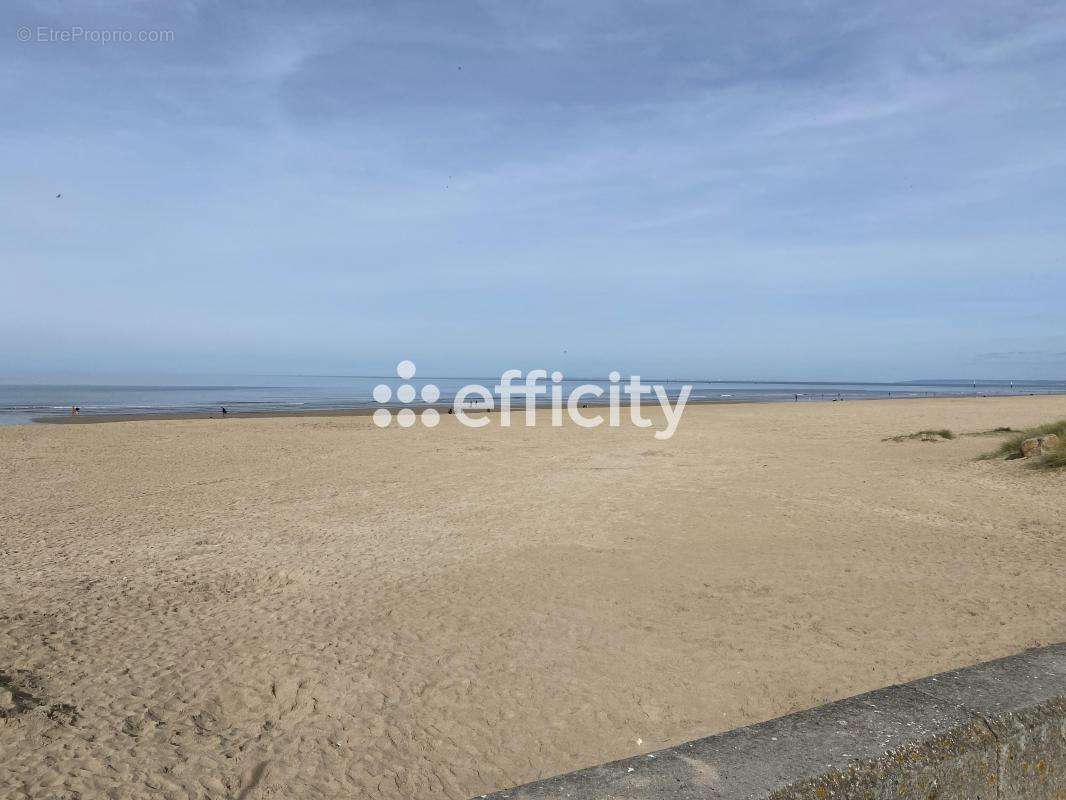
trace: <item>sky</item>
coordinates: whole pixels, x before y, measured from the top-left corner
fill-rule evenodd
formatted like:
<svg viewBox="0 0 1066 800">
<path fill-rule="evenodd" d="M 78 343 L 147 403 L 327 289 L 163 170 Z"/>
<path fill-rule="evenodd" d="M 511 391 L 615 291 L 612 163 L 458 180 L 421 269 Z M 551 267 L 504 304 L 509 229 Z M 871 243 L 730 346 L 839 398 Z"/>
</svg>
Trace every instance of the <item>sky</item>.
<svg viewBox="0 0 1066 800">
<path fill-rule="evenodd" d="M 413 359 L 425 375 L 491 375 L 508 368 L 726 379 L 1066 378 L 1066 3 L 1016 2 L 501 2 L 272 2 L 7 0 L 0 36 L 0 373 L 385 373 L 401 359 Z"/>
</svg>

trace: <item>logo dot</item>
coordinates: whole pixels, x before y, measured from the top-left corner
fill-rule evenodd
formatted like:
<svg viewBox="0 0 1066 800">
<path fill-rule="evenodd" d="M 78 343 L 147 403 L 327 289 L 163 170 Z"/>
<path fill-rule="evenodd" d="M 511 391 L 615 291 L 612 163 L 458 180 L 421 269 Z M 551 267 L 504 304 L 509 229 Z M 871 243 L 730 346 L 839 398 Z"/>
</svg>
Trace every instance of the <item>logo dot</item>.
<svg viewBox="0 0 1066 800">
<path fill-rule="evenodd" d="M 399 387 L 397 391 L 397 397 L 400 402 L 405 403 L 409 403 L 413 401 L 415 397 L 415 390 L 413 386 L 409 384 L 404 384 Z"/>
<path fill-rule="evenodd" d="M 404 428 L 409 428 L 415 423 L 416 417 L 415 413 L 412 409 L 404 408 L 399 411 L 396 416 L 398 425 Z"/>
<path fill-rule="evenodd" d="M 392 393 L 390 387 L 383 384 L 379 384 L 373 388 L 373 397 L 375 401 L 382 404 L 386 403 L 391 399 Z"/>
<path fill-rule="evenodd" d="M 392 416 L 390 412 L 386 409 L 377 409 L 373 415 L 373 421 L 377 426 L 382 428 L 386 427 L 390 424 Z"/>
<path fill-rule="evenodd" d="M 404 380 L 409 380 L 416 374 L 416 368 L 414 363 L 409 360 L 405 360 L 398 363 L 396 369 L 397 375 Z"/>
<path fill-rule="evenodd" d="M 422 424 L 427 427 L 435 427 L 440 421 L 440 416 L 436 409 L 429 408 L 424 410 L 421 415 Z"/>
<path fill-rule="evenodd" d="M 439 400 L 440 396 L 440 390 L 436 385 L 428 384 L 421 389 L 421 396 L 424 402 L 429 403 L 433 403 Z"/>
</svg>

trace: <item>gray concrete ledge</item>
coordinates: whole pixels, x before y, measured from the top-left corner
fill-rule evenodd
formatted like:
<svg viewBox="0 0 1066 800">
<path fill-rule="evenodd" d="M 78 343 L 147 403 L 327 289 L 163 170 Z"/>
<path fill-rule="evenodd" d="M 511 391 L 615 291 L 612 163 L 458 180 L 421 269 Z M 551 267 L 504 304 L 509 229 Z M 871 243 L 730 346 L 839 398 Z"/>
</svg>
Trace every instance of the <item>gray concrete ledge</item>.
<svg viewBox="0 0 1066 800">
<path fill-rule="evenodd" d="M 670 800 L 766 798 L 770 800 L 822 800 L 860 798 L 867 800 L 1066 800 L 1066 642 L 892 687 L 652 753 L 601 765 L 484 796 L 496 800 Z"/>
</svg>

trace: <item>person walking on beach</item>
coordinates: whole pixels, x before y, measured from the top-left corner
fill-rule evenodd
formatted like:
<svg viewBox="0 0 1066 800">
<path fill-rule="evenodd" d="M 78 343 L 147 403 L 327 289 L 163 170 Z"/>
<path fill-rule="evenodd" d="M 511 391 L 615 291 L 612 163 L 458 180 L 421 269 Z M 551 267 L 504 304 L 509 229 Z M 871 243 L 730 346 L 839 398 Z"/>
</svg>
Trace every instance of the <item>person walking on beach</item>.
<svg viewBox="0 0 1066 800">
<path fill-rule="evenodd" d="M 81 409 L 77 406 L 75 405 L 71 407 L 71 415 L 74 416 L 78 415 Z"/>
<path fill-rule="evenodd" d="M 223 406 L 222 408 L 221 406 L 221 414 L 224 416 L 228 414 L 228 413 L 227 409 Z"/>
</svg>

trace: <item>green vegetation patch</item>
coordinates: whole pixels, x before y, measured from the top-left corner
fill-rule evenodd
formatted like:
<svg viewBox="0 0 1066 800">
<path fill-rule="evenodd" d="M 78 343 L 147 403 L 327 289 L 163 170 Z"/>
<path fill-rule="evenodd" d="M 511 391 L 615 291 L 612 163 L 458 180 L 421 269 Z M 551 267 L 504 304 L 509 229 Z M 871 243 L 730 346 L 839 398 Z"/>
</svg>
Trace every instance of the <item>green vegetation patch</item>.
<svg viewBox="0 0 1066 800">
<path fill-rule="evenodd" d="M 901 442 L 911 440 L 916 440 L 928 442 L 932 442 L 944 440 L 950 440 L 956 438 L 954 433 L 948 429 L 939 429 L 937 430 L 923 430 L 915 433 L 899 435 L 885 438 L 881 441 L 886 441 Z"/>
<path fill-rule="evenodd" d="M 1020 456 L 1020 450 L 1022 442 L 1031 438 L 1053 434 L 1059 437 L 1060 441 L 1059 445 L 1050 452 L 1032 459 L 1032 465 L 1036 467 L 1057 469 L 1066 466 L 1066 419 L 1015 432 L 1002 442 L 998 448 L 979 457 L 980 459 L 1015 458 Z"/>
<path fill-rule="evenodd" d="M 970 437 L 983 436 L 998 436 L 1009 433 L 1017 433 L 1018 431 L 1008 426 L 1006 427 L 998 427 L 982 431 L 967 432 L 960 435 Z"/>
</svg>

